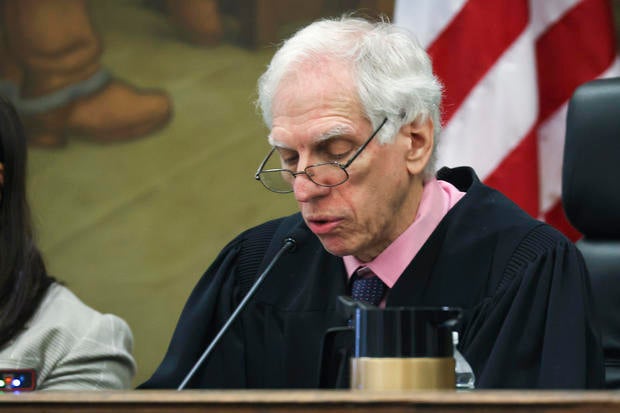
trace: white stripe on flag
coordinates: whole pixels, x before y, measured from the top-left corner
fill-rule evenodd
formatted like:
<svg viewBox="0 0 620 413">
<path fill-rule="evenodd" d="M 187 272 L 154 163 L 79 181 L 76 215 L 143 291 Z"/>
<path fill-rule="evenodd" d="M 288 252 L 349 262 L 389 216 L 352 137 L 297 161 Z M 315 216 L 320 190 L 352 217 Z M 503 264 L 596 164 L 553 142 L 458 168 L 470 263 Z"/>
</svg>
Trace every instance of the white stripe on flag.
<svg viewBox="0 0 620 413">
<path fill-rule="evenodd" d="M 526 29 L 487 74 L 473 89 L 447 125 L 439 138 L 438 166 L 455 166 L 468 165 L 473 167 L 482 179 L 488 176 L 508 153 L 514 148 L 533 127 L 538 115 L 536 72 L 534 52 L 531 31 Z"/>
<path fill-rule="evenodd" d="M 466 4 L 467 0 L 443 0 L 439 2 L 435 1 L 399 1 L 397 0 L 394 7 L 394 23 L 413 32 L 424 48 L 428 47 L 461 9 Z"/>
<path fill-rule="evenodd" d="M 532 27 L 533 33 L 536 38 L 542 34 L 547 28 L 559 20 L 566 12 L 579 3 L 579 0 L 555 0 L 551 1 L 547 0 L 530 0 L 530 16 L 532 23 Z"/>
</svg>

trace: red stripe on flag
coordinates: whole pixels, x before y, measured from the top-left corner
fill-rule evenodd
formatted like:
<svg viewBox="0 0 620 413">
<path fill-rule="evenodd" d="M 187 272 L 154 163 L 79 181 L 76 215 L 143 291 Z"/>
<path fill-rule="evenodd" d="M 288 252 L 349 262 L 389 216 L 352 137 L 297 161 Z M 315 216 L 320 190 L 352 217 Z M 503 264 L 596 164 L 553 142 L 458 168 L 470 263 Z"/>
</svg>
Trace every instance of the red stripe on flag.
<svg viewBox="0 0 620 413">
<path fill-rule="evenodd" d="M 508 155 L 504 158 L 500 164 L 484 181 L 488 185 L 499 190 L 535 218 L 539 215 L 539 173 L 536 160 L 538 156 L 537 135 L 531 130 Z"/>
<path fill-rule="evenodd" d="M 446 91 L 443 106 L 444 123 L 450 119 L 472 89 L 483 77 L 528 25 L 528 0 L 510 1 L 469 0 L 428 49 L 433 61 L 435 72 L 444 85 Z"/>
<path fill-rule="evenodd" d="M 563 209 L 562 204 L 559 200 L 544 216 L 545 221 L 566 235 L 570 239 L 573 241 L 580 239 L 582 235 L 576 228 L 572 226 L 568 220 Z"/>
<path fill-rule="evenodd" d="M 614 26 L 611 7 L 607 0 L 584 0 L 566 13 L 563 17 L 540 36 L 536 45 L 540 111 L 538 121 L 538 126 L 569 100 L 576 88 L 580 85 L 599 76 L 611 66 L 616 56 Z M 573 241 L 578 239 L 582 236 L 569 222 L 564 212 L 561 201 L 559 199 L 544 215 L 544 220 L 562 232 Z M 557 147 L 557 151 L 562 151 L 563 147 Z"/>
<path fill-rule="evenodd" d="M 558 21 L 539 37 L 536 46 L 540 109 L 539 120 L 543 121 L 567 101 L 578 86 L 597 77 L 611 65 L 615 57 L 614 32 L 611 7 L 606 0 L 585 0 L 570 10 Z"/>
</svg>

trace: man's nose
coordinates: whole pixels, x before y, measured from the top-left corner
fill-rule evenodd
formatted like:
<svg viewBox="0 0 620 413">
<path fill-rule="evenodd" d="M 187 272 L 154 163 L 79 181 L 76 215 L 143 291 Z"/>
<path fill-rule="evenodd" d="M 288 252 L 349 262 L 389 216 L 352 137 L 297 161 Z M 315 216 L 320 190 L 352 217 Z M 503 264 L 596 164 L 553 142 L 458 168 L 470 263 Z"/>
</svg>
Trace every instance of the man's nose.
<svg viewBox="0 0 620 413">
<path fill-rule="evenodd" d="M 298 202 L 308 202 L 317 197 L 321 197 L 329 193 L 330 188 L 323 186 L 321 186 L 312 181 L 308 175 L 304 171 L 296 175 L 293 182 L 293 190 L 295 198 Z"/>
</svg>

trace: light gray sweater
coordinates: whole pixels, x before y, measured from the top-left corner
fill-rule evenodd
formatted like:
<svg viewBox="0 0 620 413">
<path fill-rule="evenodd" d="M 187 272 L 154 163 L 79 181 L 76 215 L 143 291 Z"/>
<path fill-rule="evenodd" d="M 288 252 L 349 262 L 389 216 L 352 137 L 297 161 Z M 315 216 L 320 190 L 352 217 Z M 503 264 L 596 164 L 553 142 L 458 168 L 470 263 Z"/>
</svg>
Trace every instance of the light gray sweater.
<svg viewBox="0 0 620 413">
<path fill-rule="evenodd" d="M 102 314 L 86 305 L 67 288 L 54 282 L 50 287 L 40 306 L 24 330 L 10 342 L 0 349 L 0 369 L 35 369 L 37 374 L 36 390 L 68 390 L 125 389 L 129 388 L 136 368 L 132 354 L 133 338 L 129 326 L 119 317 L 109 314 Z"/>
</svg>

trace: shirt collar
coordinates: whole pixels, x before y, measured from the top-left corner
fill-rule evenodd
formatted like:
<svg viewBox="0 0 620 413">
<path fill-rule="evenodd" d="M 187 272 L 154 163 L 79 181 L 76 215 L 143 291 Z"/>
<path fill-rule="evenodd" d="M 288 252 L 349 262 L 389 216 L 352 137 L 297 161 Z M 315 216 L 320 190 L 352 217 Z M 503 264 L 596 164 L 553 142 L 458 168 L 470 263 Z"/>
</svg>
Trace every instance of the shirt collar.
<svg viewBox="0 0 620 413">
<path fill-rule="evenodd" d="M 364 263 L 353 256 L 344 256 L 343 259 L 348 277 L 352 276 L 356 269 L 362 266 L 368 266 L 390 289 L 392 287 L 425 243 L 447 213 L 465 194 L 448 182 L 433 178 L 425 183 L 416 217 L 413 222 L 403 233 L 372 261 Z"/>
</svg>

